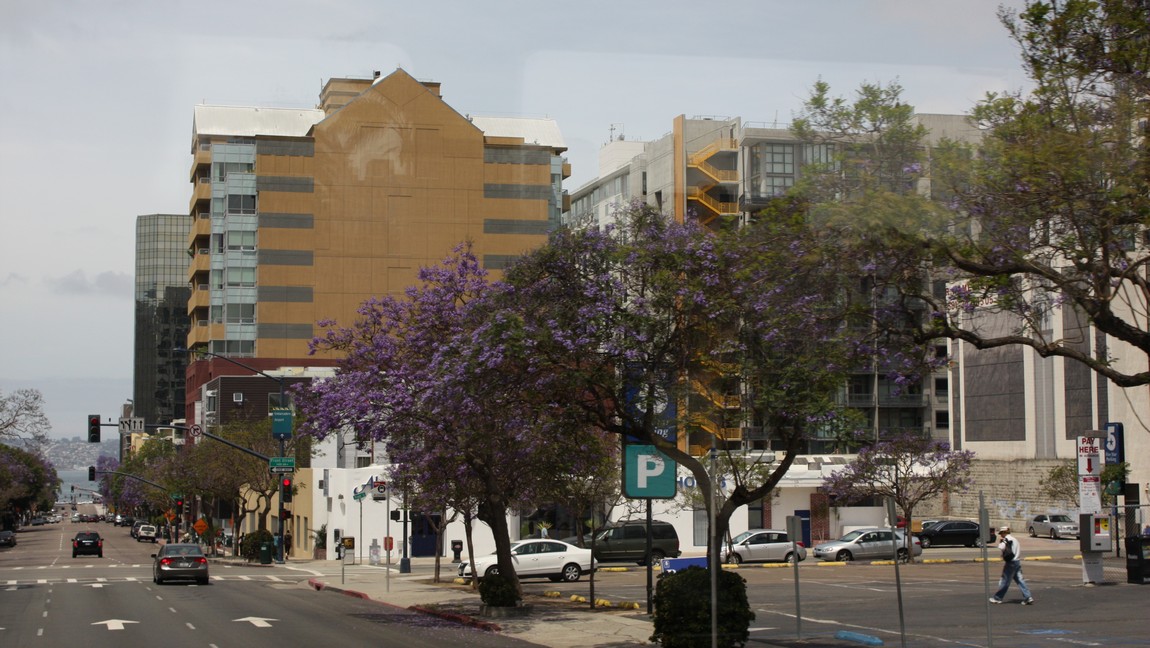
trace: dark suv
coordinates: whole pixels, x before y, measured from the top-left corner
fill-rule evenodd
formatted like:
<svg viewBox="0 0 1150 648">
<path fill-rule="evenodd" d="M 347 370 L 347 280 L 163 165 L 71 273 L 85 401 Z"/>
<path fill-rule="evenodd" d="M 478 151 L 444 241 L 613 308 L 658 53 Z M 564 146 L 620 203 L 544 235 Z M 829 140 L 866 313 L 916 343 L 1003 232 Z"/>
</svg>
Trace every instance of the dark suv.
<svg viewBox="0 0 1150 648">
<path fill-rule="evenodd" d="M 633 561 L 641 565 L 656 564 L 664 558 L 674 558 L 680 556 L 679 539 L 674 526 L 665 522 L 653 521 L 651 526 L 652 534 L 651 553 L 648 558 L 646 551 L 646 522 L 642 520 L 636 521 L 620 521 L 602 529 L 596 537 L 593 550 L 595 559 L 602 562 Z"/>
<path fill-rule="evenodd" d="M 72 544 L 72 557 L 74 558 L 81 554 L 95 555 L 102 558 L 102 539 L 98 532 L 78 532 L 73 539 Z"/>
</svg>

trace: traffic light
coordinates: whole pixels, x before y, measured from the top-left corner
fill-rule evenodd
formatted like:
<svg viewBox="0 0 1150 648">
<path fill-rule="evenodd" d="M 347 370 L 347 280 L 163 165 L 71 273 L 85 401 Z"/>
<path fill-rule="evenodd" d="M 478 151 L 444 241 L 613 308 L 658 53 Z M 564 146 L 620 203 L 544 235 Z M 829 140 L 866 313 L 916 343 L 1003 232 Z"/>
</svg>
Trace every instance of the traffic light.
<svg viewBox="0 0 1150 648">
<path fill-rule="evenodd" d="M 101 432 L 100 415 L 88 415 L 87 419 L 88 425 L 88 443 L 99 443 L 101 440 Z"/>
<path fill-rule="evenodd" d="M 282 494 L 282 503 L 292 503 L 292 491 L 293 481 L 291 477 L 284 477 L 282 480 L 282 485 L 283 489 Z"/>
<path fill-rule="evenodd" d="M 96 481 L 96 469 L 93 465 L 88 468 L 88 481 Z"/>
<path fill-rule="evenodd" d="M 175 507 L 177 516 L 182 516 L 183 512 L 184 505 L 184 501 L 182 497 L 175 499 Z"/>
</svg>

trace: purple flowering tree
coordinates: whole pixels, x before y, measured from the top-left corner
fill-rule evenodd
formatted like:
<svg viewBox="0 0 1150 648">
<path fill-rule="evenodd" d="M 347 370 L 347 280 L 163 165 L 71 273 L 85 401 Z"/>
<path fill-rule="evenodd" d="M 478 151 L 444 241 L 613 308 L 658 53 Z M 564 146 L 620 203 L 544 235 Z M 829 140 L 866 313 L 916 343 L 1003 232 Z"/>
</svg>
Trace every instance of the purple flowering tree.
<svg viewBox="0 0 1150 648">
<path fill-rule="evenodd" d="M 814 233 L 801 218 L 765 219 L 753 227 L 715 233 L 692 224 L 674 224 L 652 207 L 636 203 L 617 213 L 619 226 L 602 231 L 558 232 L 546 246 L 526 256 L 507 271 L 506 321 L 516 321 L 525 375 L 534 377 L 530 387 L 606 433 L 628 436 L 655 447 L 693 473 L 702 493 L 711 493 L 715 482 L 708 455 L 714 448 L 719 470 L 734 486 L 715 506 L 710 545 L 716 550 L 734 511 L 769 494 L 811 437 L 837 428 L 852 431 L 835 399 L 850 366 L 873 347 L 869 327 L 849 327 L 849 317 L 860 309 L 850 296 L 855 275 L 839 271 L 838 257 L 813 244 Z M 742 429 L 755 431 L 757 450 L 728 439 Z M 668 403 L 675 403 L 675 421 L 664 419 Z"/>
<path fill-rule="evenodd" d="M 968 473 L 975 454 L 970 451 L 952 451 L 948 443 L 916 435 L 901 435 L 861 447 L 854 461 L 823 481 L 822 489 L 834 503 L 844 505 L 872 498 L 891 498 L 905 519 L 907 529 L 911 528 L 914 510 L 920 503 L 949 492 L 966 490 L 972 481 Z M 910 534 L 905 534 L 904 541 L 910 542 Z"/>
<path fill-rule="evenodd" d="M 383 297 L 363 303 L 356 323 L 341 328 L 330 322 L 327 334 L 313 342 L 314 349 L 344 353 L 337 376 L 310 384 L 296 395 L 305 418 L 299 433 L 321 438 L 334 433 L 352 434 L 356 442 L 383 441 L 394 469 L 390 476 L 397 487 L 407 489 L 412 500 L 435 506 L 454 505 L 474 514 L 492 529 L 500 572 L 516 580 L 511 559 L 507 512 L 528 506 L 552 490 L 563 476 L 581 473 L 603 450 L 603 437 L 590 433 L 544 393 L 532 389 L 538 368 L 522 363 L 524 342 L 513 318 L 504 317 L 490 303 L 504 288 L 491 283 L 467 246 L 461 246 L 441 265 L 420 270 L 419 285 L 409 288 L 403 298 Z"/>
<path fill-rule="evenodd" d="M 0 444 L 0 511 L 11 510 L 18 513 L 36 510 L 51 510 L 55 503 L 57 486 L 59 482 L 57 473 L 52 464 L 39 454 L 4 444 Z"/>
</svg>

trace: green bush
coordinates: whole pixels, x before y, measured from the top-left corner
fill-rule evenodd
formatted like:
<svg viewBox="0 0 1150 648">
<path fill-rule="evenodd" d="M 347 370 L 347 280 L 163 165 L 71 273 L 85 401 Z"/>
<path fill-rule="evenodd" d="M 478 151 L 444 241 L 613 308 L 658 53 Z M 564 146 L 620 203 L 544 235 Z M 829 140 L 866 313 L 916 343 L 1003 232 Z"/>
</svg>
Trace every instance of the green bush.
<svg viewBox="0 0 1150 648">
<path fill-rule="evenodd" d="M 710 575 L 708 570 L 695 566 L 674 573 L 662 576 L 658 582 L 654 596 L 654 633 L 650 639 L 668 648 L 709 648 L 711 644 L 711 632 Z M 749 625 L 755 617 L 747 599 L 745 579 L 735 573 L 720 570 L 717 581 L 718 633 L 717 645 L 724 648 L 744 645 L 749 637 Z"/>
<path fill-rule="evenodd" d="M 250 561 L 255 561 L 259 559 L 260 546 L 266 542 L 272 549 L 272 554 L 275 555 L 274 542 L 274 537 L 272 533 L 266 529 L 252 532 L 245 535 L 241 547 L 241 556 Z"/>
<path fill-rule="evenodd" d="M 518 590 L 513 580 L 504 574 L 493 573 L 480 579 L 478 587 L 482 602 L 486 605 L 494 607 L 512 607 L 516 605 L 519 599 Z"/>
</svg>

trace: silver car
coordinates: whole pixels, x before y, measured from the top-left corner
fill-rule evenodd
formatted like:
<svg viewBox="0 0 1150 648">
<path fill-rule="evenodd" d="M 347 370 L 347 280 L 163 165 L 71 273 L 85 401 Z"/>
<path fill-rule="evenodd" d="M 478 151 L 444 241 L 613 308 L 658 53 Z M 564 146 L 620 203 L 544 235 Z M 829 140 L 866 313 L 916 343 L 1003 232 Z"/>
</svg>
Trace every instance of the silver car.
<svg viewBox="0 0 1150 648">
<path fill-rule="evenodd" d="M 889 528 L 864 528 L 849 532 L 840 539 L 816 545 L 813 549 L 814 556 L 819 560 L 848 562 L 863 559 L 891 559 L 893 554 L 892 533 Z M 901 561 L 908 561 L 908 550 L 905 545 L 904 534 L 900 529 L 897 533 L 898 556 Z M 916 557 L 922 554 L 922 546 L 918 536 L 912 536 L 911 552 Z"/>
<path fill-rule="evenodd" d="M 1040 535 L 1047 535 L 1051 538 L 1058 538 L 1068 536 L 1079 537 L 1079 525 L 1068 516 L 1064 514 L 1053 514 L 1051 515 L 1035 515 L 1028 524 L 1028 532 L 1031 537 L 1036 537 Z"/>
<path fill-rule="evenodd" d="M 740 534 L 733 539 L 730 545 L 724 545 L 721 550 L 722 562 L 737 564 L 744 562 L 765 561 L 793 562 L 796 554 L 800 562 L 805 560 L 807 552 L 802 542 L 797 543 L 797 553 L 794 549 L 786 531 L 766 529 L 752 529 Z"/>
</svg>

